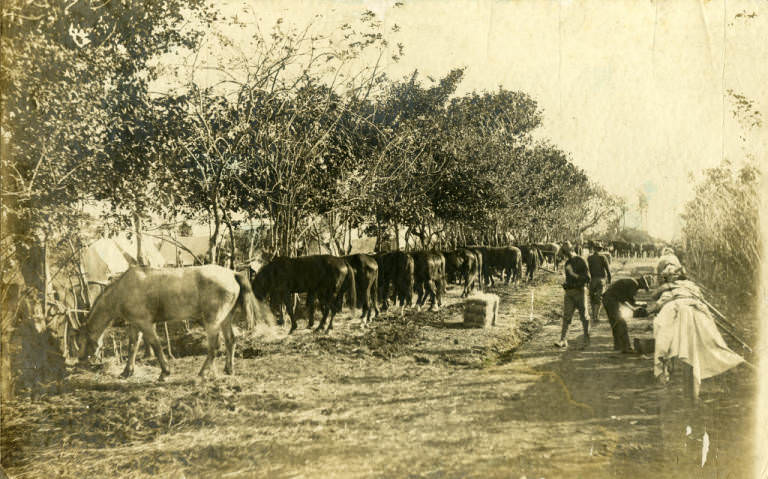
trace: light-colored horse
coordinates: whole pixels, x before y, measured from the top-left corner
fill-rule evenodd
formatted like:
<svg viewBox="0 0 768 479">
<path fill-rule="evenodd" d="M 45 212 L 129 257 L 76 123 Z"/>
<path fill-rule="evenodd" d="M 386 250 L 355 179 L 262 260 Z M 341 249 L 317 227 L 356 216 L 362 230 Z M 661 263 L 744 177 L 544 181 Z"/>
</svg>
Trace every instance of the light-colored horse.
<svg viewBox="0 0 768 479">
<path fill-rule="evenodd" d="M 199 373 L 201 377 L 214 362 L 219 343 L 219 331 L 223 333 L 227 351 L 225 373 L 233 374 L 235 343 L 232 321 L 237 313 L 249 326 L 260 320 L 274 327 L 274 318 L 265 307 L 259 307 L 253 294 L 248 278 L 216 264 L 184 268 L 164 268 L 132 267 L 107 287 L 94 303 L 79 336 L 80 355 L 78 360 L 84 360 L 94 354 L 100 345 L 106 328 L 119 318 L 125 321 L 130 337 L 130 356 L 121 377 L 128 377 L 133 374 L 140 333 L 149 342 L 157 357 L 162 371 L 158 380 L 163 381 L 171 372 L 154 327 L 157 322 L 188 320 L 200 322 L 206 330 L 208 339 L 208 354 Z"/>
</svg>

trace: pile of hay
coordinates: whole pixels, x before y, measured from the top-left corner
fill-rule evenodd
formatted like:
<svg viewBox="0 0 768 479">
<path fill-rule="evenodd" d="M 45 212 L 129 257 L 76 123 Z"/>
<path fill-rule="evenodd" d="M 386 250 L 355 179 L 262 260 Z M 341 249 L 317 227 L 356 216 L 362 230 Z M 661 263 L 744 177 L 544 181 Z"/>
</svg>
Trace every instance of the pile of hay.
<svg viewBox="0 0 768 479">
<path fill-rule="evenodd" d="M 481 327 L 486 328 L 495 325 L 499 306 L 499 298 L 496 294 L 485 293 L 483 294 L 476 294 L 469 297 L 464 301 L 464 311 L 463 316 L 465 325 L 472 327 Z"/>
</svg>

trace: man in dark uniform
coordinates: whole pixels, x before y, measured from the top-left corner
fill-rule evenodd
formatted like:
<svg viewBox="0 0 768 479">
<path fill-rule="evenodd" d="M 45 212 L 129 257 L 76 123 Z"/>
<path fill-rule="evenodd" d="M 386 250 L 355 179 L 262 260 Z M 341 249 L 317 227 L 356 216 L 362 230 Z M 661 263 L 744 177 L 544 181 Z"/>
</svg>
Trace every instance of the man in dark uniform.
<svg viewBox="0 0 768 479">
<path fill-rule="evenodd" d="M 586 318 L 585 303 L 585 285 L 590 281 L 587 265 L 583 258 L 574 254 L 570 242 L 565 241 L 560 251 L 568 258 L 565 264 L 565 281 L 562 285 L 564 289 L 564 301 L 562 327 L 560 341 L 556 342 L 554 346 L 561 347 L 567 347 L 566 335 L 574 312 L 574 310 L 578 310 L 584 333 L 584 340 L 583 347 L 589 346 L 589 324 Z"/>
<path fill-rule="evenodd" d="M 593 326 L 598 322 L 598 318 L 601 305 L 602 296 L 606 285 L 611 283 L 611 274 L 607 258 L 602 254 L 602 247 L 599 243 L 593 245 L 593 250 L 587 260 L 591 280 L 589 284 L 590 309 L 591 323 Z"/>
<path fill-rule="evenodd" d="M 650 279 L 646 275 L 635 279 L 632 278 L 620 279 L 614 282 L 608 288 L 603 295 L 602 302 L 612 329 L 614 346 L 613 349 L 625 353 L 629 353 L 633 352 L 630 342 L 626 320 L 622 317 L 620 305 L 628 306 L 629 310 L 635 311 L 635 295 L 640 288 L 650 290 Z"/>
</svg>

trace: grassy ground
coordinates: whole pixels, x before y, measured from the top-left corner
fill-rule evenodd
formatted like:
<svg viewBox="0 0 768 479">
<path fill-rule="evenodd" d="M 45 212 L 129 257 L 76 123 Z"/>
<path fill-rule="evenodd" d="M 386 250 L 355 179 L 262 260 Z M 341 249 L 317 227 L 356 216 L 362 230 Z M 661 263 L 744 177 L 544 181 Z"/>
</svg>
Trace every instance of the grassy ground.
<svg viewBox="0 0 768 479">
<path fill-rule="evenodd" d="M 294 335 L 261 341 L 247 338 L 241 342 L 235 377 L 221 376 L 200 381 L 195 375 L 204 358 L 198 356 L 175 359 L 171 378 L 164 384 L 154 382 L 159 372 L 153 360 L 138 364 L 135 378 L 119 380 L 122 365 L 112 361 L 95 371 L 74 370 L 56 394 L 3 406 L 2 465 L 12 477 L 516 477 L 747 477 L 752 374 L 740 369 L 704 383 L 700 408 L 690 408 L 683 400 L 679 380 L 661 388 L 653 378 L 651 357 L 619 355 L 611 351 L 610 329 L 604 321 L 594 332 L 591 347 L 579 350 L 580 323 L 575 321 L 570 332 L 572 346 L 564 351 L 551 347 L 558 336 L 562 298 L 561 277 L 543 272 L 532 284 L 517 287 L 502 285 L 493 290 L 502 298 L 497 326 L 487 329 L 464 329 L 457 287 L 449 287 L 447 304 L 438 312 L 393 313 L 377 320 L 371 329 L 361 330 L 358 320 L 338 317 L 333 332 L 326 336 L 299 329 Z M 650 320 L 637 319 L 630 324 L 633 337 L 651 337 Z M 706 429 L 710 439 L 708 463 L 700 468 L 701 436 Z"/>
</svg>

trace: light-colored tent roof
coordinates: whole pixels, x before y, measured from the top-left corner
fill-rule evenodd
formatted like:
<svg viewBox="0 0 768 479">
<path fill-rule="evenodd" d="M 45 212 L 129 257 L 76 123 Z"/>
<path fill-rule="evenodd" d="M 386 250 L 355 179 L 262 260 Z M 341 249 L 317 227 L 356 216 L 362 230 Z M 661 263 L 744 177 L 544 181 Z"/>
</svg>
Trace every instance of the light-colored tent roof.
<svg viewBox="0 0 768 479">
<path fill-rule="evenodd" d="M 138 264 L 136 257 L 137 252 L 135 238 L 129 239 L 124 234 L 114 238 L 101 238 L 84 249 L 82 256 L 83 268 L 89 281 L 107 281 L 111 278 L 124 272 L 132 265 Z M 150 266 L 161 267 L 167 263 L 156 246 L 157 241 L 153 237 L 142 236 L 142 254 L 146 263 Z"/>
<path fill-rule="evenodd" d="M 190 265 L 194 264 L 194 258 L 190 253 L 168 241 L 163 241 L 159 248 L 166 264 L 175 265 L 177 260 L 177 252 L 182 265 Z M 181 244 L 195 254 L 200 260 L 204 260 L 204 258 L 207 253 L 209 245 L 209 236 L 195 236 L 193 237 L 181 237 L 175 238 L 175 241 Z"/>
<path fill-rule="evenodd" d="M 144 258 L 144 263 L 149 266 L 160 267 L 164 266 L 166 263 L 165 259 L 157 248 L 158 241 L 154 238 L 150 237 L 146 235 L 142 235 L 142 255 Z M 137 249 L 136 239 L 134 235 L 130 239 L 124 234 L 113 238 L 118 247 L 136 263 L 139 263 L 136 259 Z"/>
<path fill-rule="evenodd" d="M 131 257 L 126 255 L 113 239 L 101 238 L 90 245 L 83 251 L 82 258 L 83 267 L 89 281 L 108 281 L 111 277 L 121 273 L 127 270 L 133 260 Z"/>
</svg>

